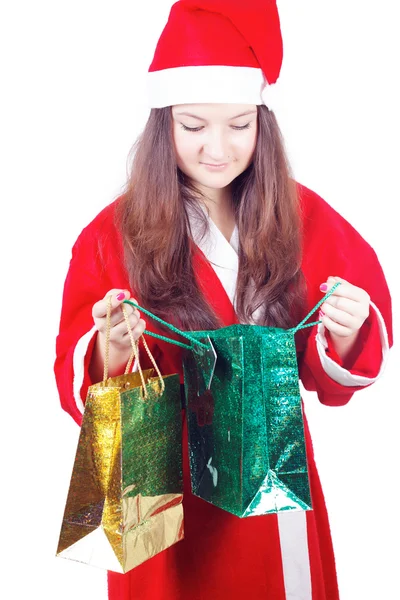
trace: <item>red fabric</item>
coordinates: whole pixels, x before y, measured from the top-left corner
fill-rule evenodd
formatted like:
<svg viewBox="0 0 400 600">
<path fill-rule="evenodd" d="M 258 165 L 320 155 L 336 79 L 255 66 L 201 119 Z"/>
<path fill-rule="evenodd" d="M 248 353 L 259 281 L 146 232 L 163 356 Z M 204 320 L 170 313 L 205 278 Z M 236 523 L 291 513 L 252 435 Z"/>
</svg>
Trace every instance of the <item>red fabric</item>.
<svg viewBox="0 0 400 600">
<path fill-rule="evenodd" d="M 249 597 L 255 600 L 268 598 L 280 600 L 285 598 L 280 545 L 276 515 L 240 519 L 193 496 L 190 491 L 185 425 L 184 427 L 184 481 L 185 539 L 125 575 L 109 573 L 109 599 L 114 600 L 214 600 Z M 74 246 L 69 270 L 66 278 L 54 369 L 62 407 L 80 424 L 81 418 L 73 396 L 73 353 L 78 340 L 92 328 L 91 307 L 112 288 L 130 288 L 123 265 L 121 239 L 113 224 L 114 203 L 104 209 L 82 232 Z M 385 318 L 390 344 L 392 340 L 390 296 L 382 270 L 373 250 L 348 223 L 315 193 L 299 185 L 302 201 L 304 229 L 304 252 L 303 269 L 308 285 L 308 310 L 323 297 L 318 287 L 330 275 L 339 276 L 366 290 Z M 336 600 L 338 596 L 334 558 L 325 504 L 314 460 L 310 435 L 306 423 L 305 430 L 311 490 L 314 510 L 307 513 L 307 525 L 313 600 Z M 358 387 L 345 387 L 332 380 L 322 368 L 316 348 L 314 327 L 296 333 L 300 378 L 307 389 L 316 391 L 321 402 L 330 405 L 346 404 Z M 215 273 L 199 251 L 194 258 L 195 270 L 205 294 L 226 326 L 237 321 L 232 305 Z M 372 316 L 360 338 L 359 354 L 354 363 L 355 373 L 375 377 L 381 358 L 381 344 L 376 334 L 376 324 Z M 182 372 L 179 348 L 148 337 L 148 341 L 164 374 Z M 85 358 L 85 376 L 80 396 L 85 399 L 90 379 L 87 372 L 90 356 L 90 347 Z M 156 330 L 148 320 L 148 328 Z"/>
<path fill-rule="evenodd" d="M 340 358 L 334 348 L 331 337 L 328 330 L 326 330 L 326 335 L 328 346 L 326 354 L 339 365 L 357 375 L 364 376 L 372 378 L 377 376 L 379 372 L 381 364 L 381 356 L 374 350 L 380 345 L 380 336 L 378 318 L 375 310 L 371 308 L 369 316 L 364 323 L 361 328 L 354 347 L 345 361 Z"/>
<path fill-rule="evenodd" d="M 282 63 L 283 49 L 279 16 L 275 0 L 249 0 L 245 3 L 241 0 L 181 0 L 172 6 L 168 21 L 159 39 L 149 72 L 178 67 L 214 65 L 261 68 L 268 82 L 273 85 L 278 79 Z"/>
<path fill-rule="evenodd" d="M 386 325 L 390 348 L 393 344 L 392 325 L 391 298 L 382 268 L 373 249 L 348 222 L 316 193 L 299 184 L 299 188 L 303 210 L 304 250 L 302 269 L 305 275 L 308 286 L 308 302 L 311 309 L 321 298 L 319 284 L 325 282 L 329 276 L 338 276 L 365 290 L 382 314 Z M 337 406 L 346 404 L 357 390 L 362 389 L 358 386 L 342 386 L 330 378 L 322 368 L 315 341 L 316 331 L 314 327 L 305 342 L 299 340 L 303 348 L 299 360 L 300 379 L 307 390 L 316 391 L 321 402 L 328 405 Z M 373 379 L 377 374 L 381 361 L 382 348 L 379 337 L 376 317 L 372 308 L 369 317 L 363 327 L 358 341 L 359 355 L 353 356 L 354 362 L 349 372 Z M 340 361 L 330 343 L 328 354 Z"/>
</svg>

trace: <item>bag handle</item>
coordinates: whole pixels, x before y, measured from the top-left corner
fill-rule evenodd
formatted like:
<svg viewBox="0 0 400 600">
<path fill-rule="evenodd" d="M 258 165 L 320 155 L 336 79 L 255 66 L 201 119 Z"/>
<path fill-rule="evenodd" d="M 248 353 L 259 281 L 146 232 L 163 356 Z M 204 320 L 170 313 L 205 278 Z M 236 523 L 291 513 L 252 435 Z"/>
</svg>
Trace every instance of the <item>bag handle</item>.
<svg viewBox="0 0 400 600">
<path fill-rule="evenodd" d="M 322 321 L 320 320 L 311 323 L 305 324 L 309 317 L 318 310 L 319 307 L 325 302 L 327 298 L 329 298 L 341 283 L 342 282 L 336 282 L 331 289 L 314 307 L 299 324 L 295 327 L 288 330 L 287 331 L 294 334 L 300 329 L 304 329 L 322 323 Z"/>
<path fill-rule="evenodd" d="M 140 340 L 142 340 L 142 342 L 153 366 L 159 378 L 161 390 L 161 394 L 163 394 L 165 389 L 165 383 L 161 373 L 157 364 L 151 352 L 143 335 L 142 334 L 136 345 L 130 325 L 129 321 L 129 317 L 125 306 L 122 305 L 122 309 L 130 338 L 132 346 L 138 348 Z M 144 381 L 139 359 L 139 352 L 135 355 L 134 352 L 131 355 L 126 368 L 125 374 L 130 371 L 131 365 L 134 357 L 134 355 L 136 359 L 138 364 L 138 370 L 140 371 L 144 394 L 147 399 L 147 395 L 148 396 Z"/>
<path fill-rule="evenodd" d="M 174 332 L 189 340 L 194 344 L 199 346 L 208 351 L 209 347 L 191 336 L 187 333 L 180 330 L 171 324 L 166 322 L 138 304 L 126 299 L 122 304 L 126 303 L 136 308 L 156 321 L 162 324 Z M 329 292 L 322 298 L 306 316 L 296 327 L 286 330 L 289 333 L 295 333 L 300 329 L 304 329 L 321 323 L 321 320 L 311 323 L 305 324 L 309 317 L 316 312 L 321 305 L 330 297 L 340 284 L 342 282 L 336 282 Z M 193 347 L 152 332 L 145 330 L 143 333 L 170 343 L 177 345 L 186 349 L 193 350 Z"/>
<path fill-rule="evenodd" d="M 126 307 L 122 306 L 125 322 L 127 326 L 128 333 L 133 351 L 129 359 L 125 369 L 124 375 L 127 375 L 130 371 L 133 360 L 135 358 L 137 362 L 143 389 L 143 393 L 146 399 L 148 396 L 146 386 L 139 358 L 139 340 L 142 339 L 143 344 L 160 380 L 161 394 L 165 391 L 165 384 L 163 378 L 154 358 L 144 338 L 141 336 L 138 341 L 135 341 L 132 332 Z M 107 298 L 106 331 L 104 367 L 103 376 L 103 382 L 106 382 L 108 378 L 109 362 L 109 354 L 111 323 L 111 294 Z"/>
<path fill-rule="evenodd" d="M 135 303 L 129 300 L 124 300 L 122 304 L 125 303 L 129 304 L 138 309 L 160 323 L 161 323 L 174 332 L 191 341 L 193 345 L 190 346 L 164 336 L 146 330 L 142 333 L 147 333 L 147 334 L 167 342 L 171 343 L 189 350 L 193 352 L 198 362 L 201 364 L 205 374 L 204 377 L 207 377 L 207 383 L 204 389 L 209 389 L 217 360 L 217 356 L 214 348 L 209 336 L 206 336 L 208 341 L 208 345 L 199 341 L 187 333 L 180 330 L 171 324 L 164 321 L 146 309 Z"/>
<path fill-rule="evenodd" d="M 126 303 L 138 309 L 145 314 L 149 316 L 156 321 L 162 324 L 174 332 L 189 340 L 194 344 L 207 350 L 210 348 L 207 345 L 194 338 L 189 334 L 180 330 L 171 324 L 163 320 L 146 309 L 135 303 L 129 300 L 124 300 L 122 304 Z M 164 336 L 145 330 L 143 333 L 162 340 L 189 350 L 193 350 L 193 347 L 188 345 Z"/>
<path fill-rule="evenodd" d="M 111 304 L 112 296 L 108 295 L 106 299 L 106 330 L 105 345 L 104 358 L 103 381 L 104 384 L 108 378 L 109 366 L 109 355 L 110 343 L 111 321 Z M 130 338 L 133 351 L 131 357 L 137 355 L 137 351 L 136 342 L 132 343 L 132 339 Z M 132 362 L 130 357 L 124 374 L 127 374 L 128 370 L 128 365 L 130 369 L 131 362 Z"/>
</svg>

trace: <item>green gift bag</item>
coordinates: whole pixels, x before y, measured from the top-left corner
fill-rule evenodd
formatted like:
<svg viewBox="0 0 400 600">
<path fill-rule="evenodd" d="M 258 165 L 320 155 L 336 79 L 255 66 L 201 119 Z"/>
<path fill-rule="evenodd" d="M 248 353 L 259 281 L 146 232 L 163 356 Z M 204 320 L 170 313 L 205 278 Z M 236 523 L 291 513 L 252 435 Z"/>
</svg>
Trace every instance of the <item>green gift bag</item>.
<svg viewBox="0 0 400 600">
<path fill-rule="evenodd" d="M 238 324 L 211 331 L 190 331 L 191 347 L 183 356 L 191 481 L 193 494 L 239 517 L 247 517 L 293 510 L 312 510 L 308 475 L 302 409 L 295 341 L 295 335 L 298 330 L 318 323 L 305 324 L 308 319 L 335 290 L 337 283 L 295 328 L 290 329 Z M 211 350 L 207 351 L 208 345 L 216 354 L 216 361 Z"/>
<path fill-rule="evenodd" d="M 80 435 L 57 550 L 59 556 L 121 573 L 125 573 L 177 542 L 183 539 L 183 498 L 180 383 L 178 374 L 162 376 L 143 338 L 143 342 L 155 369 L 141 370 L 136 347 L 125 310 L 125 317 L 139 371 L 129 374 L 133 356 L 129 362 L 124 375 L 108 378 L 108 350 L 111 304 L 108 300 L 106 352 L 103 381 L 89 387 Z"/>
</svg>

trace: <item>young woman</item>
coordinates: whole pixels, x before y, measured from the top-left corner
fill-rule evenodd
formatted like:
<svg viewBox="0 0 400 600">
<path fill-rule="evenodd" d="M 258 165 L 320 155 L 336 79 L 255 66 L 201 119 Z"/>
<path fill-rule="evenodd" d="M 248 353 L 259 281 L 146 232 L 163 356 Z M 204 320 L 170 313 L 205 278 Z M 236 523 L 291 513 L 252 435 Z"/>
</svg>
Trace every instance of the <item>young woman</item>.
<svg viewBox="0 0 400 600">
<path fill-rule="evenodd" d="M 321 307 L 321 325 L 295 334 L 300 377 L 306 389 L 316 391 L 321 402 L 332 406 L 345 405 L 356 391 L 371 384 L 381 375 L 392 338 L 390 296 L 382 269 L 372 248 L 351 225 L 314 192 L 292 179 L 276 117 L 268 107 L 268 91 L 279 75 L 282 53 L 278 14 L 274 2 L 223 0 L 182 0 L 174 5 L 160 40 L 149 72 L 151 114 L 136 147 L 131 174 L 124 193 L 98 214 L 77 238 L 65 283 L 55 371 L 62 406 L 80 425 L 88 386 L 103 379 L 106 297 L 112 294 L 109 376 L 122 373 L 132 351 L 121 308 L 122 300 L 132 297 L 147 309 L 184 330 L 212 329 L 240 322 L 282 327 L 294 326 L 338 280 L 342 283 Z M 191 495 L 187 449 L 187 430 L 182 410 L 183 430 L 185 539 L 124 575 L 109 573 L 109 598 L 117 600 L 219 600 L 232 598 L 334 600 L 339 597 L 328 520 L 307 424 L 305 430 L 313 511 L 240 519 Z M 150 337 L 148 343 L 163 374 L 182 372 L 180 349 Z M 135 339 L 146 329 L 160 333 L 156 326 L 126 304 Z M 268 82 L 262 92 L 260 82 Z"/>
</svg>

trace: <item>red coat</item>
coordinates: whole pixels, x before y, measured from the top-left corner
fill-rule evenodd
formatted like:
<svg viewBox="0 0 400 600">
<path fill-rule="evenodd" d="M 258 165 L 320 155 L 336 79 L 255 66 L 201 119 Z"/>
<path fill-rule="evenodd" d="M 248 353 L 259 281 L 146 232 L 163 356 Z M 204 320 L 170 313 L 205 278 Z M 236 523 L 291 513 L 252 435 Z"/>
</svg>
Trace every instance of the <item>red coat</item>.
<svg viewBox="0 0 400 600">
<path fill-rule="evenodd" d="M 183 414 L 185 539 L 124 575 L 109 573 L 109 598 L 116 600 L 227 600 L 243 598 L 281 600 L 336 600 L 338 596 L 334 557 L 325 503 L 314 459 L 309 429 L 305 422 L 306 441 L 313 511 L 253 517 L 240 519 L 192 495 L 190 489 L 187 449 L 187 431 Z M 297 344 L 300 379 L 307 390 L 315 390 L 321 403 L 333 406 L 345 405 L 357 390 L 373 383 L 382 373 L 389 348 L 392 344 L 391 299 L 382 269 L 374 251 L 352 226 L 315 193 L 299 184 L 302 202 L 304 226 L 304 256 L 302 268 L 308 284 L 308 311 L 323 297 L 318 286 L 330 276 L 338 276 L 367 291 L 371 298 L 370 315 L 362 327 L 358 342 L 358 356 L 350 371 L 344 369 L 325 335 L 323 326 L 306 329 Z M 112 288 L 130 289 L 122 258 L 121 238 L 113 222 L 114 208 L 118 199 L 98 214 L 82 232 L 75 243 L 64 289 L 60 329 L 56 345 L 55 373 L 62 407 L 80 424 L 88 386 L 92 383 L 87 372 L 96 335 L 91 314 L 92 306 Z M 213 251 L 203 246 L 194 257 L 195 270 L 209 301 L 226 326 L 237 322 L 232 300 L 235 278 L 235 251 L 213 226 L 217 241 Z M 179 348 L 148 337 L 148 343 L 163 373 L 182 372 Z M 212 267 L 207 259 L 216 250 L 223 270 Z M 152 322 L 147 320 L 148 329 L 158 331 Z"/>
</svg>

